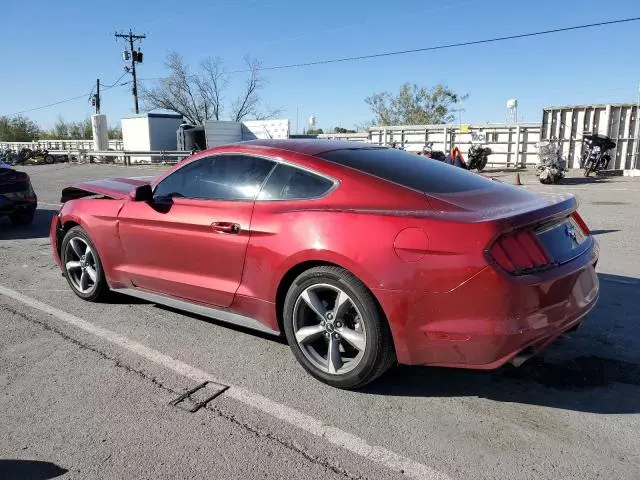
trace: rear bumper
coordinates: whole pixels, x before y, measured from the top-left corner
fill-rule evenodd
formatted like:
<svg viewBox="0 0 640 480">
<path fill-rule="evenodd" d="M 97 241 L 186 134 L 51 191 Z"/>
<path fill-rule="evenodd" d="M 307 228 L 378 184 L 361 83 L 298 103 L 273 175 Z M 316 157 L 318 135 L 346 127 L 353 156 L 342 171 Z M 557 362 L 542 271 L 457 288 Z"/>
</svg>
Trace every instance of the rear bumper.
<svg viewBox="0 0 640 480">
<path fill-rule="evenodd" d="M 0 216 L 7 215 L 11 215 L 22 212 L 34 211 L 37 207 L 37 196 L 30 197 L 24 200 L 10 200 L 0 194 Z"/>
<path fill-rule="evenodd" d="M 599 295 L 599 284 L 595 269 L 598 252 L 596 247 L 579 258 L 555 270 L 515 282 L 489 267 L 463 285 L 450 292 L 437 294 L 406 292 L 375 291 L 391 325 L 398 361 L 404 364 L 442 366 L 479 369 L 492 369 L 500 367 L 522 352 L 536 352 L 546 347 L 566 331 L 572 329 L 596 305 Z"/>
</svg>

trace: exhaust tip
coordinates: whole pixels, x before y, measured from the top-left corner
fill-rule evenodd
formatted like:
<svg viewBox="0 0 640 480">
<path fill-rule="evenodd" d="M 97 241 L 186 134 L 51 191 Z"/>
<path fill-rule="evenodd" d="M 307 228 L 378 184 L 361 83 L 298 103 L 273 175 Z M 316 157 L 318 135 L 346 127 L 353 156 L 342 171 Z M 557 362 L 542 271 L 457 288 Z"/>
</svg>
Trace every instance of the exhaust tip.
<svg viewBox="0 0 640 480">
<path fill-rule="evenodd" d="M 527 361 L 533 357 L 537 354 L 537 350 L 533 347 L 527 347 L 512 358 L 509 362 L 512 365 L 517 368 L 524 364 Z"/>
</svg>

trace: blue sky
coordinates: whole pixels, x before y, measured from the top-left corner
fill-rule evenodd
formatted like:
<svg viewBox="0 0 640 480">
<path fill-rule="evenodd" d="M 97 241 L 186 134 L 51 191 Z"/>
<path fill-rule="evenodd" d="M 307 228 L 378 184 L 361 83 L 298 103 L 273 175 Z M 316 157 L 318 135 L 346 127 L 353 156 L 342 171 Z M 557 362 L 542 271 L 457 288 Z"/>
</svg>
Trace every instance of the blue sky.
<svg viewBox="0 0 640 480">
<path fill-rule="evenodd" d="M 140 78 L 163 76 L 166 52 L 176 50 L 195 66 L 206 56 L 221 56 L 230 70 L 242 68 L 245 53 L 259 59 L 267 66 L 424 47 L 640 15 L 639 0 L 539 0 L 532 2 L 513 0 L 456 0 L 342 1 L 230 0 L 178 2 L 174 0 L 93 2 L 85 0 L 2 2 L 0 17 L 4 19 L 0 35 L 3 46 L 3 73 L 0 82 L 0 116 L 88 93 L 98 77 L 107 85 L 122 75 L 122 41 L 115 42 L 114 30 L 143 32 L 149 37 L 143 41 L 144 63 L 139 66 Z M 301 128 L 310 114 L 317 116 L 319 127 L 351 126 L 373 118 L 363 99 L 375 91 L 397 90 L 404 81 L 429 86 L 442 82 L 458 92 L 470 94 L 463 106 L 462 122 L 503 122 L 506 117 L 505 103 L 508 98 L 519 98 L 521 121 L 539 121 L 542 107 L 552 105 L 635 101 L 640 77 L 640 22 L 614 26 L 497 43 L 377 59 L 266 72 L 269 82 L 262 95 L 266 105 L 283 109 L 283 118 L 289 118 L 295 131 L 298 108 Z M 84 118 L 93 112 L 86 99 L 79 100 L 25 114 L 45 127 L 50 127 L 59 114 L 69 121 Z M 118 87 L 103 93 L 103 111 L 112 125 L 134 111 L 130 87 Z M 242 83 L 242 76 L 235 76 L 228 95 L 233 97 L 233 83 Z"/>
</svg>

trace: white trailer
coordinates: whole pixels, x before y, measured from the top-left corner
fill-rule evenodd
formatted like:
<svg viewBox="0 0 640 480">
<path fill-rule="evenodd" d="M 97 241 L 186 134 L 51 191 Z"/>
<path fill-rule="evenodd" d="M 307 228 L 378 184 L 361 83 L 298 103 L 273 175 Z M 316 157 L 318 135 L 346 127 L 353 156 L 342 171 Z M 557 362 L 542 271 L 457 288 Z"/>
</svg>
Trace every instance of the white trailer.
<svg viewBox="0 0 640 480">
<path fill-rule="evenodd" d="M 146 113 L 121 119 L 123 142 L 123 149 L 127 151 L 173 151 L 177 150 L 177 141 L 176 132 L 180 124 L 183 123 L 183 117 L 176 114 Z M 131 157 L 131 163 L 147 163 L 152 162 L 152 157 L 143 155 Z"/>
<path fill-rule="evenodd" d="M 208 148 L 225 144 L 256 139 L 285 139 L 290 137 L 290 123 L 288 119 L 277 119 L 275 120 L 258 120 L 238 122 L 228 121 L 210 120 L 205 122 L 205 134 Z"/>
</svg>

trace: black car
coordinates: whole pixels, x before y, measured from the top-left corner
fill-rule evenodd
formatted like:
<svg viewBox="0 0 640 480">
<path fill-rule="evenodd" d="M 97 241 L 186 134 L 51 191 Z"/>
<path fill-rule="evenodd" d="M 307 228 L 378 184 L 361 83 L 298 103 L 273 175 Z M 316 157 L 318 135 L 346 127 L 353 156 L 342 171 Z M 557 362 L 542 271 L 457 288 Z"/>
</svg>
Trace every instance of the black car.
<svg viewBox="0 0 640 480">
<path fill-rule="evenodd" d="M 32 186 L 29 175 L 24 172 L 17 171 L 7 164 L 0 162 L 0 217 L 8 216 L 11 221 L 14 225 L 29 225 L 33 220 L 37 204 L 37 197 Z"/>
</svg>

